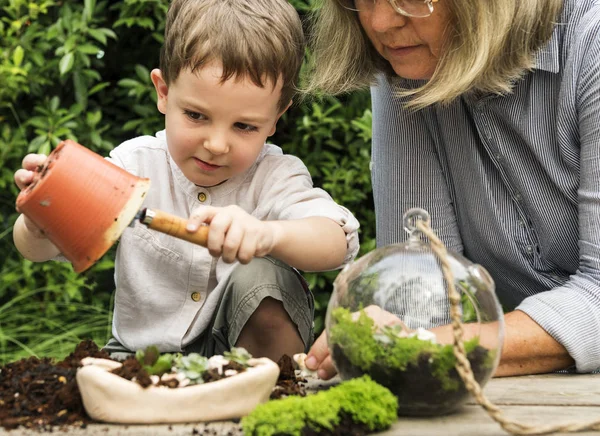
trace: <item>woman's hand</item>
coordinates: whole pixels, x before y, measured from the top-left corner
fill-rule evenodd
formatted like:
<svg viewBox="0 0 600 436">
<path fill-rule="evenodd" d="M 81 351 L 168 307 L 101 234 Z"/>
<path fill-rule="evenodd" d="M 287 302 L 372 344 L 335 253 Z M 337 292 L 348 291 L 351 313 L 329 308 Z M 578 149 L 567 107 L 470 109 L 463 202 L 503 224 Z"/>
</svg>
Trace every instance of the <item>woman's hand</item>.
<svg viewBox="0 0 600 436">
<path fill-rule="evenodd" d="M 225 262 L 231 263 L 237 259 L 241 264 L 247 264 L 253 257 L 263 257 L 272 252 L 277 240 L 277 227 L 268 221 L 262 221 L 252 216 L 239 207 L 234 205 L 225 207 L 200 206 L 193 211 L 188 221 L 187 230 L 194 233 L 202 223 L 210 225 L 207 247 L 211 255 L 215 257 L 221 256 Z"/>
<path fill-rule="evenodd" d="M 327 380 L 336 375 L 337 371 L 334 366 L 330 355 L 325 330 L 315 342 L 311 348 L 305 361 L 306 367 L 311 370 L 316 371 L 320 379 Z M 391 313 L 382 309 L 378 306 L 374 305 L 370 305 L 364 309 L 365 313 L 374 320 L 376 326 L 380 328 L 385 326 L 402 325 L 404 330 L 410 331 L 399 318 Z M 352 316 L 357 319 L 361 312 L 355 312 Z"/>
<path fill-rule="evenodd" d="M 21 191 L 27 188 L 33 181 L 36 170 L 45 163 L 47 156 L 42 154 L 27 154 L 22 161 L 22 168 L 17 170 L 14 174 L 14 180 L 16 184 Z M 43 239 L 46 237 L 41 230 L 27 217 L 23 214 L 23 223 L 27 231 L 36 238 Z M 17 211 L 19 211 L 17 206 Z"/>
</svg>

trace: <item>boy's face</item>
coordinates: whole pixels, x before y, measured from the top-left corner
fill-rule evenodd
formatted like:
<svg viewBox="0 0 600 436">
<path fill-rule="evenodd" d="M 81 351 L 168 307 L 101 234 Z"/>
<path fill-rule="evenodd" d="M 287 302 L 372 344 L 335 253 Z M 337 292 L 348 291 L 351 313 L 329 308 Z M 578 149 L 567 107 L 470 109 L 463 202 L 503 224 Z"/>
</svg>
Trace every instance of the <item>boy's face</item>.
<svg viewBox="0 0 600 436">
<path fill-rule="evenodd" d="M 220 63 L 212 62 L 194 73 L 189 70 L 182 71 L 176 81 L 167 87 L 158 68 L 152 71 L 151 76 L 158 95 L 158 110 L 165 115 L 167 143 L 171 156 L 187 178 L 194 184 L 207 187 L 214 186 L 248 169 L 255 161 L 267 138 L 275 132 L 276 124 L 282 113 L 278 108 L 282 84 L 278 82 L 275 86 L 269 81 L 263 89 L 255 85 L 249 79 L 233 77 L 221 84 L 222 69 Z"/>
</svg>

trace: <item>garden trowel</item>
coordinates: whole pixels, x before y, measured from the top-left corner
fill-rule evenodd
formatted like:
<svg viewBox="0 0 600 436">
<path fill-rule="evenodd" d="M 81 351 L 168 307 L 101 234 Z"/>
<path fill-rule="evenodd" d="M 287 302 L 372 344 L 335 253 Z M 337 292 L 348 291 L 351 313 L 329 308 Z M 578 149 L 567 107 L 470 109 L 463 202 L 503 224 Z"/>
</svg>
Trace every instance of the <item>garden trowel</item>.
<svg viewBox="0 0 600 436">
<path fill-rule="evenodd" d="M 133 227 L 136 220 L 137 220 L 151 229 L 206 247 L 209 227 L 205 225 L 200 226 L 196 232 L 190 232 L 186 230 L 187 220 L 160 210 L 143 208 L 135 216 L 128 226 Z"/>
</svg>

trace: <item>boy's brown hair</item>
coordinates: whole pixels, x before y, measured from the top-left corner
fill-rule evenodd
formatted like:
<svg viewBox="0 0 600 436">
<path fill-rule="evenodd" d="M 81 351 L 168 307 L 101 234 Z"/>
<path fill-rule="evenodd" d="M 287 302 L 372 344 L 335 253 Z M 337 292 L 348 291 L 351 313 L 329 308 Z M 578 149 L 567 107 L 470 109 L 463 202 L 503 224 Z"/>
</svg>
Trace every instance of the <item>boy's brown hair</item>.
<svg viewBox="0 0 600 436">
<path fill-rule="evenodd" d="M 213 61 L 221 61 L 223 69 L 222 83 L 231 78 L 249 78 L 255 85 L 263 87 L 268 80 L 275 85 L 281 79 L 283 83 L 279 105 L 281 111 L 285 110 L 295 93 L 301 65 L 304 57 L 305 41 L 301 21 L 295 9 L 285 0 L 173 0 L 168 11 L 165 29 L 165 38 L 160 57 L 160 67 L 165 83 L 169 85 L 175 81 L 182 70 L 188 69 L 194 71 Z"/>
</svg>

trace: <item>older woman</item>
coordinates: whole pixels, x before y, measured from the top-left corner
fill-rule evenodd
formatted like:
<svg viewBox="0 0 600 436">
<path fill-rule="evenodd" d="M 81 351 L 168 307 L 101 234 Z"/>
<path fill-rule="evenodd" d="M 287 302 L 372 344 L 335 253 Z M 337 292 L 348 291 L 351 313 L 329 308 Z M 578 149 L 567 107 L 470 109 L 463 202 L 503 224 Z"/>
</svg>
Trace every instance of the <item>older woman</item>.
<svg viewBox="0 0 600 436">
<path fill-rule="evenodd" d="M 372 171 L 378 246 L 399 242 L 405 237 L 400 217 L 409 207 L 422 207 L 430 212 L 434 229 L 449 248 L 484 266 L 494 278 L 499 299 L 510 312 L 505 315 L 505 342 L 497 375 L 540 373 L 570 368 L 583 373 L 600 368 L 600 3 L 594 0 L 325 0 L 315 22 L 313 43 L 315 64 L 309 90 L 335 94 L 372 85 L 373 123 Z M 306 363 L 324 379 L 335 374 L 323 335 L 315 343 Z"/>
</svg>

